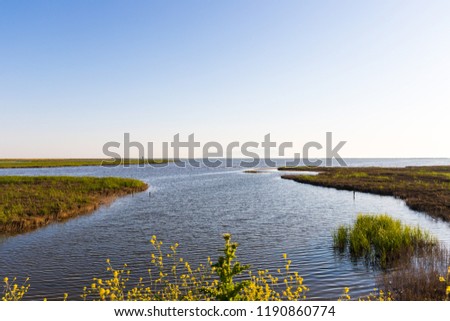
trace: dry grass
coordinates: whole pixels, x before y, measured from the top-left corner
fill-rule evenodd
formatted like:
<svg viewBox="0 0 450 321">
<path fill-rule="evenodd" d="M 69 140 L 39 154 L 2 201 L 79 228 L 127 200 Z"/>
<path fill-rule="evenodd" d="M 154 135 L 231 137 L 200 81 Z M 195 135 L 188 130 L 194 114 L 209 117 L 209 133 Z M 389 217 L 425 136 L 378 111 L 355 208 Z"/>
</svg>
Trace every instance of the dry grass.
<svg viewBox="0 0 450 321">
<path fill-rule="evenodd" d="M 450 255 L 449 250 L 442 246 L 436 246 L 419 253 L 411 257 L 406 257 L 403 261 L 398 262 L 395 268 L 383 274 L 378 280 L 378 287 L 391 292 L 393 299 L 402 301 L 429 300 L 437 301 L 440 300 L 445 300 L 447 296 L 446 291 L 447 283 L 439 280 L 441 278 L 448 279 L 447 270 L 450 265 Z"/>
</svg>

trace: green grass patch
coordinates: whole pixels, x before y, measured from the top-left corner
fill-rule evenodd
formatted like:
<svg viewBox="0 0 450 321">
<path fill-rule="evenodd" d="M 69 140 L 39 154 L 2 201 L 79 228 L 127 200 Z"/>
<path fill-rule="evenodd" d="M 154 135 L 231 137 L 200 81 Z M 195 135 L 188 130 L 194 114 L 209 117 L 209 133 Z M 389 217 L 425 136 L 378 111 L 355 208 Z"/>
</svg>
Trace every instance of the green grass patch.
<svg viewBox="0 0 450 321">
<path fill-rule="evenodd" d="M 391 263 L 400 258 L 416 252 L 421 249 L 430 248 L 438 244 L 437 240 L 427 232 L 417 227 L 413 227 L 403 224 L 399 221 L 387 215 L 375 215 L 359 214 L 355 222 L 352 226 L 340 226 L 335 232 L 333 236 L 334 246 L 341 251 L 348 250 L 353 257 L 358 258 L 365 258 L 370 262 L 385 268 Z"/>
<path fill-rule="evenodd" d="M 142 191 L 148 188 L 147 184 L 135 179 L 107 177 L 106 178 L 86 177 L 42 176 L 31 177 L 27 176 L 0 176 L 0 233 L 16 233 L 31 230 L 54 221 L 60 221 L 82 213 L 86 213 L 94 210 L 100 205 L 108 202 L 119 196 L 136 192 Z"/>
</svg>

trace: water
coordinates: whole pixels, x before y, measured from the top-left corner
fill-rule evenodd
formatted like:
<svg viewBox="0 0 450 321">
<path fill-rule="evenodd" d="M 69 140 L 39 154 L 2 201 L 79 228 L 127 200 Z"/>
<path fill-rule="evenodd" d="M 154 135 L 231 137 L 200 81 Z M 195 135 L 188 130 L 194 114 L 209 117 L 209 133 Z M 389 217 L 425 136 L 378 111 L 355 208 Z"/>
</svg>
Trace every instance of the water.
<svg viewBox="0 0 450 321">
<path fill-rule="evenodd" d="M 240 244 L 238 255 L 242 262 L 251 262 L 255 268 L 275 269 L 283 266 L 282 253 L 287 253 L 293 262 L 292 268 L 300 272 L 311 289 L 308 296 L 315 299 L 337 299 L 346 285 L 351 287 L 353 296 L 366 294 L 374 288 L 377 272 L 361 264 L 355 264 L 333 252 L 331 233 L 338 225 L 352 222 L 358 213 L 388 213 L 406 223 L 420 226 L 430 231 L 446 244 L 450 246 L 450 225 L 407 208 L 403 201 L 388 197 L 357 193 L 355 201 L 351 192 L 311 186 L 281 179 L 278 171 L 272 171 L 262 174 L 245 174 L 241 168 L 179 168 L 173 164 L 163 168 L 112 168 L 90 167 L 42 169 L 9 169 L 0 171 L 0 175 L 74 175 L 134 177 L 151 184 L 149 191 L 121 198 L 91 214 L 48 226 L 29 233 L 0 239 L 0 276 L 16 276 L 21 280 L 29 276 L 31 285 L 27 298 L 38 300 L 44 298 L 61 299 L 64 292 L 69 292 L 72 299 L 78 299 L 84 285 L 89 285 L 92 277 L 102 275 L 107 257 L 117 265 L 128 263 L 134 273 L 144 275 L 148 267 L 151 246 L 149 240 L 154 234 L 166 243 L 180 242 L 180 255 L 186 258 L 194 265 L 206 262 L 206 256 L 216 258 L 222 245 L 222 234 L 229 231 Z M 407 159 L 349 160 L 350 166 L 450 165 L 449 159 Z"/>
</svg>

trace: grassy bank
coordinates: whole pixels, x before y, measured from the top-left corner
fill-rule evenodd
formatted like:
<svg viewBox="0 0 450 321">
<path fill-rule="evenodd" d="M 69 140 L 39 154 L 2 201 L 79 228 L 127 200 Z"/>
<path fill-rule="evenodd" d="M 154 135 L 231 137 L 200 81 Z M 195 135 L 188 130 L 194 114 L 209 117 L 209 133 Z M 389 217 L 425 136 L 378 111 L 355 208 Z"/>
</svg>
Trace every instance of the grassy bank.
<svg viewBox="0 0 450 321">
<path fill-rule="evenodd" d="M 60 176 L 40 176 L 36 177 L 18 176 L 0 176 L 0 233 L 17 233 L 32 230 L 55 221 L 61 221 L 74 216 L 95 210 L 99 205 L 108 203 L 119 196 L 145 190 L 149 186 L 138 180 L 123 178 L 68 177 Z"/>
<path fill-rule="evenodd" d="M 279 170 L 300 171 L 318 171 L 319 175 L 283 175 L 282 177 L 286 179 L 291 179 L 298 182 L 319 186 L 336 188 L 342 190 L 372 193 L 375 194 L 393 196 L 404 200 L 411 209 L 424 212 L 432 216 L 441 218 L 450 222 L 450 166 L 426 166 L 424 167 L 390 168 L 372 167 L 353 168 L 327 167 L 319 167 L 315 168 L 307 167 L 279 168 Z"/>
<path fill-rule="evenodd" d="M 112 159 L 0 159 L 0 168 L 33 168 L 56 167 L 66 167 L 89 166 L 108 166 L 127 165 L 150 164 L 160 164 L 167 163 L 169 160 L 145 159 L 146 160 L 138 159 L 126 159 L 121 161 Z"/>
</svg>

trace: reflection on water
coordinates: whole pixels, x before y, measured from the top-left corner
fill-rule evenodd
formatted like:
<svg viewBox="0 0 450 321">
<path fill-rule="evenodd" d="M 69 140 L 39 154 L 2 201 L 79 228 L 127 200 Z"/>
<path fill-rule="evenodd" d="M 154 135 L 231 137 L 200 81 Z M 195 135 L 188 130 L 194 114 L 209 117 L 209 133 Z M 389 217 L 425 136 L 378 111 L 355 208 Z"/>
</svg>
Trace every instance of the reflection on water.
<svg viewBox="0 0 450 321">
<path fill-rule="evenodd" d="M 373 290 L 376 273 L 362 264 L 356 265 L 333 252 L 331 233 L 340 224 L 352 222 L 358 213 L 387 213 L 409 224 L 417 224 L 430 231 L 446 244 L 450 244 L 450 227 L 448 223 L 437 221 L 425 215 L 409 210 L 402 201 L 393 198 L 357 193 L 355 201 L 351 192 L 311 186 L 280 179 L 280 172 L 272 171 L 259 175 L 244 174 L 241 168 L 224 168 L 208 169 L 178 168 L 172 165 L 164 168 L 101 168 L 97 167 L 1 170 L 0 175 L 77 175 L 134 177 L 151 184 L 149 191 L 119 199 L 108 207 L 104 207 L 92 214 L 76 218 L 61 224 L 54 224 L 31 233 L 0 239 L 0 276 L 31 277 L 31 286 L 27 299 L 60 298 L 64 292 L 69 292 L 72 299 L 76 299 L 83 286 L 89 284 L 91 278 L 104 272 L 106 257 L 117 264 L 128 263 L 135 273 L 145 274 L 148 267 L 150 248 L 149 240 L 153 234 L 165 242 L 180 242 L 180 255 L 188 258 L 193 265 L 205 262 L 207 256 L 217 256 L 222 245 L 221 235 L 229 231 L 241 245 L 238 254 L 242 262 L 251 262 L 255 268 L 274 269 L 283 265 L 282 253 L 287 252 L 293 262 L 292 268 L 300 272 L 310 289 L 309 298 L 336 299 L 341 294 L 343 287 L 351 286 L 353 297 Z M 373 165 L 400 166 L 427 163 L 448 163 L 448 160 L 354 160 L 351 165 Z"/>
</svg>

